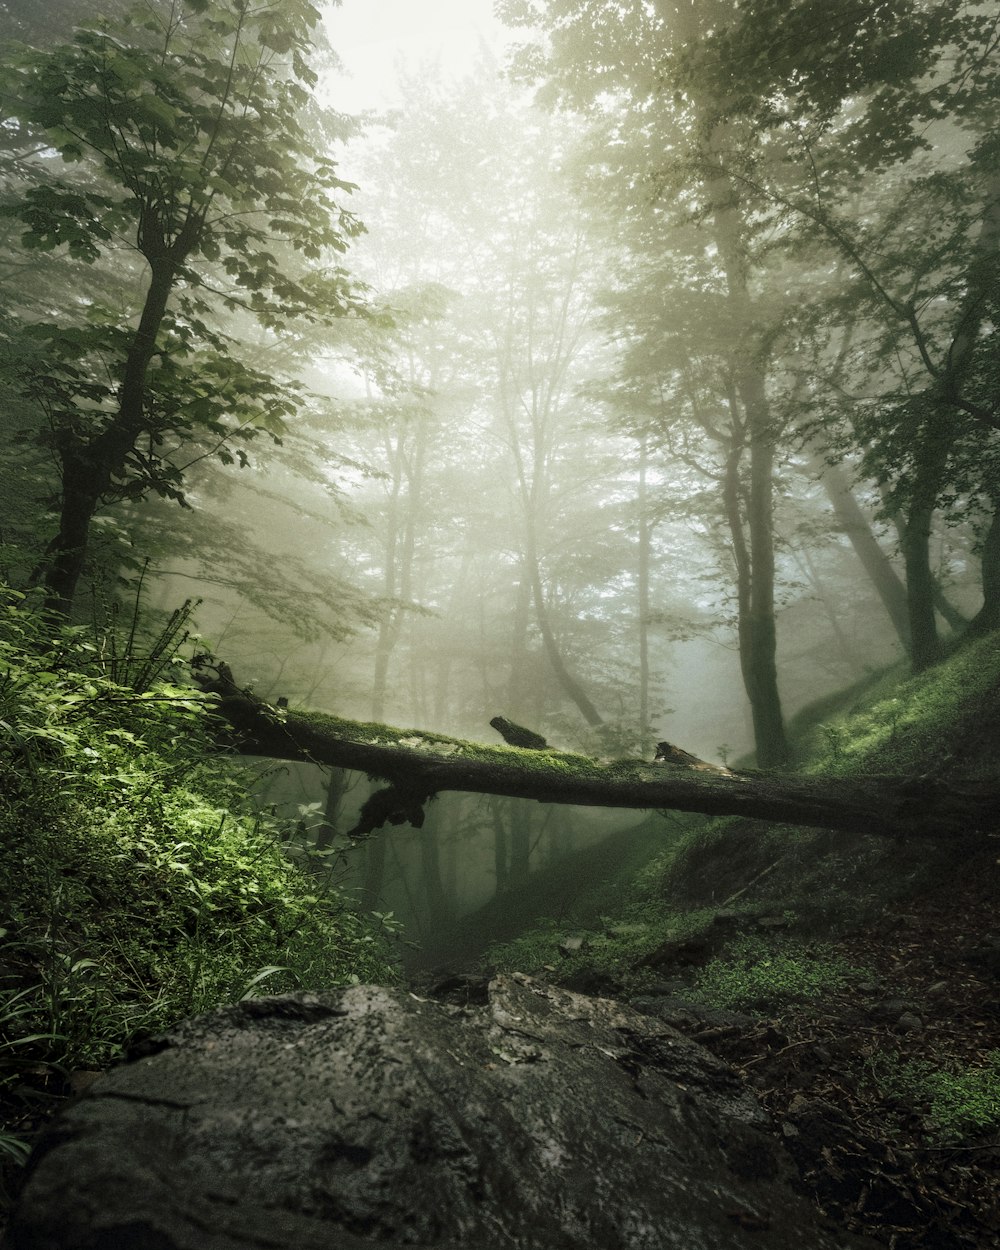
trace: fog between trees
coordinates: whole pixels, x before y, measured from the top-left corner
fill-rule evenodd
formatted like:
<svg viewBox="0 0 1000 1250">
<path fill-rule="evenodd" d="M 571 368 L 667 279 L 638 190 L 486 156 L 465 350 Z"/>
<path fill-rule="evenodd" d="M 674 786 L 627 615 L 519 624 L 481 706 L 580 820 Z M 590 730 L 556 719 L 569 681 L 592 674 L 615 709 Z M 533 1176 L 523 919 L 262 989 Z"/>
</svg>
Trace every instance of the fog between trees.
<svg viewBox="0 0 1000 1250">
<path fill-rule="evenodd" d="M 154 607 L 196 596 L 205 643 L 262 697 L 493 742 L 489 719 L 500 713 L 570 750 L 649 758 L 662 737 L 717 762 L 755 749 L 763 767 L 786 761 L 786 719 L 802 706 L 905 654 L 924 667 L 950 628 L 998 623 L 996 428 L 996 16 L 987 5 L 898 1 L 823 7 L 812 0 L 672 3 L 507 0 L 498 10 L 526 39 L 511 72 L 485 51 L 459 81 L 411 65 L 393 114 L 357 122 L 319 112 L 302 58 L 325 64 L 308 4 L 259 5 L 275 24 L 246 25 L 239 0 L 183 5 L 160 1 L 116 38 L 114 56 L 168 41 L 178 57 L 154 94 L 173 112 L 140 116 L 124 76 L 114 83 L 133 111 L 110 126 L 80 116 L 88 84 L 56 115 L 35 88 L 44 71 L 79 85 L 109 53 L 101 35 L 60 53 L 78 11 L 40 27 L 25 5 L 4 6 L 34 53 L 7 77 L 2 271 L 9 567 L 25 585 L 33 576 L 82 615 L 149 559 L 144 585 Z M 519 884 L 530 868 L 626 822 L 495 798 L 442 798 L 419 837 L 406 829 L 370 841 L 359 880 L 370 906 L 394 906 L 424 923 Z M 269 216 L 267 232 L 197 241 L 174 268 L 128 427 L 131 443 L 98 481 L 94 449 L 123 411 L 140 319 L 157 276 L 149 221 L 170 232 L 205 193 L 184 180 L 187 154 L 214 152 L 206 115 L 226 119 L 234 159 L 201 170 L 241 222 Z M 271 799 L 303 808 L 303 835 L 329 841 L 368 789 L 363 777 L 274 776 Z M 231 114 L 224 69 L 256 64 L 295 144 L 266 156 Z M 84 547 L 66 531 L 65 502 L 80 474 L 94 488 L 85 577 L 69 592 L 51 570 Z M 261 104 L 260 144 L 282 143 L 278 120 Z M 214 64 L 220 76 L 211 89 L 181 79 Z M 337 74 L 330 70 L 323 87 L 336 109 Z"/>
</svg>

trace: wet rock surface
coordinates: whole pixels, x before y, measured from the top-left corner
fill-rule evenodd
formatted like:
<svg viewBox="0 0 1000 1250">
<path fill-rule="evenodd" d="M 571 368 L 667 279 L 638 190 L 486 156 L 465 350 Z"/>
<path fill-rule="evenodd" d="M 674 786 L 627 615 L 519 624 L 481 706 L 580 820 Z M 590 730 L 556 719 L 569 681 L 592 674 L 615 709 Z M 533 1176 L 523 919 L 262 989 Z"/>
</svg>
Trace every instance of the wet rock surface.
<svg viewBox="0 0 1000 1250">
<path fill-rule="evenodd" d="M 52 1125 L 37 1149 L 30 1177 L 3 1244 L 11 1250 L 227 1250 L 261 1247 L 337 1250 L 379 1244 L 478 1250 L 740 1250 L 744 1247 L 835 1249 L 871 1244 L 819 1228 L 813 1208 L 792 1189 L 793 1166 L 763 1112 L 730 1067 L 663 1022 L 610 1001 L 585 997 L 516 975 L 497 978 L 463 1004 L 428 1001 L 401 990 L 367 987 L 252 1001 L 183 1024 L 143 1057 L 104 1075 Z"/>
</svg>

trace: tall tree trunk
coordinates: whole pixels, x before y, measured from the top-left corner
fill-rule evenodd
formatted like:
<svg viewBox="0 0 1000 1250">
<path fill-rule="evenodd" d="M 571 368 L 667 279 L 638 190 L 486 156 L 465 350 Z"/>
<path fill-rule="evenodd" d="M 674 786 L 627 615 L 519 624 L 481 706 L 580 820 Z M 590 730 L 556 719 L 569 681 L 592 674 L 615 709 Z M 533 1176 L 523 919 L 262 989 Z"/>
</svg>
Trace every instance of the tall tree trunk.
<svg viewBox="0 0 1000 1250">
<path fill-rule="evenodd" d="M 905 563 L 909 622 L 911 641 L 911 663 L 914 672 L 920 672 L 935 663 L 940 656 L 940 646 L 935 615 L 935 583 L 930 563 L 930 547 L 934 506 L 914 503 L 908 508 L 901 544 Z"/>
<path fill-rule="evenodd" d="M 974 636 L 1000 628 L 1000 495 L 993 495 L 994 510 L 989 526 L 983 539 L 981 551 L 981 574 L 983 605 L 969 626 L 969 633 Z"/>
<path fill-rule="evenodd" d="M 789 753 L 778 687 L 776 656 L 777 646 L 774 593 L 775 577 L 773 516 L 773 473 L 775 441 L 768 414 L 762 378 L 755 371 L 745 379 L 742 389 L 750 426 L 751 480 L 748 519 L 752 571 L 748 663 L 750 678 L 748 693 L 751 705 L 758 764 L 765 769 L 787 761 Z"/>
<path fill-rule="evenodd" d="M 936 587 L 930 567 L 930 539 L 933 516 L 953 444 L 959 432 L 956 409 L 995 426 L 996 422 L 965 397 L 965 385 L 995 283 L 996 257 L 1000 239 L 1000 175 L 994 175 L 985 187 L 984 212 L 966 278 L 965 292 L 954 322 L 955 328 L 941 367 L 934 375 L 930 390 L 937 406 L 917 432 L 914 473 L 903 536 L 913 644 L 913 667 L 916 672 L 935 662 L 941 652 L 934 617 Z"/>
<path fill-rule="evenodd" d="M 318 831 L 316 841 L 316 850 L 326 850 L 331 846 L 339 830 L 339 818 L 347 785 L 347 770 L 335 767 L 330 769 L 326 790 L 323 819 Z"/>
<path fill-rule="evenodd" d="M 848 539 L 880 600 L 906 653 L 910 652 L 911 644 L 910 623 L 906 588 L 879 544 L 870 524 L 852 490 L 847 475 L 839 465 L 822 463 L 818 457 L 813 457 L 812 466 L 825 490 L 841 529 Z"/>
<path fill-rule="evenodd" d="M 916 433 L 913 473 L 901 533 L 901 547 L 904 557 L 912 649 L 911 656 L 913 672 L 920 672 L 940 659 L 940 645 L 935 614 L 937 583 L 931 567 L 931 542 L 934 513 L 950 450 L 954 440 L 954 431 L 932 418 L 922 421 Z"/>
<path fill-rule="evenodd" d="M 69 614 L 85 564 L 92 522 L 115 478 L 124 473 L 128 455 L 145 427 L 147 376 L 179 266 L 193 244 L 186 230 L 169 252 L 163 242 L 155 243 L 156 229 L 149 223 L 143 223 L 147 239 L 146 255 L 152 269 L 140 318 L 124 360 L 116 414 L 104 430 L 86 444 L 74 434 L 66 434 L 57 448 L 61 469 L 60 530 L 49 545 L 49 556 L 43 579 L 46 592 L 46 607 L 63 615 Z"/>
<path fill-rule="evenodd" d="M 750 553 L 748 548 L 743 508 L 741 469 L 744 451 L 743 428 L 740 418 L 738 401 L 733 393 L 730 397 L 731 424 L 733 435 L 727 450 L 723 488 L 723 500 L 732 547 L 736 576 L 738 651 L 745 690 L 749 693 L 752 681 L 749 665 L 751 650 L 749 632 L 752 574 Z"/>
<path fill-rule="evenodd" d="M 420 842 L 421 873 L 425 896 L 430 914 L 430 929 L 432 933 L 441 926 L 450 924 L 454 917 L 454 909 L 452 901 L 445 892 L 441 871 L 439 838 L 440 826 L 436 810 L 425 821 Z"/>
<path fill-rule="evenodd" d="M 648 452 L 646 440 L 641 438 L 639 449 L 638 498 L 637 611 L 638 619 L 639 705 L 638 712 L 640 753 L 644 756 L 650 754 L 655 736 L 650 723 L 650 670 L 649 647 L 651 542 L 652 526 L 649 515 L 647 478 L 648 466 Z"/>
<path fill-rule="evenodd" d="M 526 565 L 526 558 L 522 555 L 520 576 L 514 592 L 514 609 L 511 617 L 510 666 L 507 681 L 507 706 L 515 719 L 532 721 L 537 709 L 537 682 L 532 680 L 529 659 L 528 636 L 532 595 L 531 581 Z"/>
<path fill-rule="evenodd" d="M 495 894 L 500 895 L 506 892 L 510 883 L 509 848 L 508 830 L 504 820 L 504 810 L 510 804 L 498 798 L 494 797 L 489 800 L 489 806 L 494 836 Z"/>
<path fill-rule="evenodd" d="M 947 598 L 937 577 L 932 574 L 934 606 L 937 612 L 953 631 L 960 632 L 969 624 L 967 619 Z M 901 553 L 903 551 L 906 528 L 906 518 L 896 509 L 887 512 L 896 531 Z M 909 607 L 907 603 L 907 626 L 909 629 Z M 930 549 L 928 545 L 928 561 Z"/>
<path fill-rule="evenodd" d="M 529 562 L 532 590 L 536 613 L 536 618 L 546 654 L 554 674 L 563 692 L 576 706 L 590 727 L 597 728 L 604 724 L 603 719 L 581 684 L 569 670 L 563 659 L 561 651 L 551 626 L 548 609 L 545 600 L 539 563 L 533 550 L 529 550 L 527 557 Z"/>
<path fill-rule="evenodd" d="M 741 602 L 740 649 L 744 683 L 751 708 L 758 765 L 772 768 L 786 760 L 789 753 L 777 681 L 775 606 L 774 598 L 775 576 L 773 517 L 773 474 L 777 434 L 766 397 L 766 367 L 758 337 L 748 281 L 742 214 L 738 193 L 720 167 L 720 174 L 706 185 L 713 207 L 716 241 L 726 278 L 727 302 L 734 335 L 733 367 L 736 389 L 745 417 L 745 432 L 750 454 L 750 484 L 746 509 L 748 540 L 744 570 L 749 572 L 748 593 Z"/>
<path fill-rule="evenodd" d="M 204 224 L 204 211 L 191 210 L 173 242 L 168 244 L 158 208 L 147 208 L 139 221 L 137 233 L 138 248 L 150 267 L 150 276 L 138 322 L 123 361 L 117 411 L 111 422 L 87 444 L 81 444 L 71 434 L 58 450 L 62 469 L 62 497 L 59 533 L 50 545 L 52 556 L 44 579 L 49 607 L 66 615 L 70 610 L 84 566 L 92 520 L 115 478 L 123 475 L 128 457 L 146 426 L 147 377 L 178 272 L 197 243 Z"/>
<path fill-rule="evenodd" d="M 592 729 L 605 723 L 578 679 L 571 673 L 563 657 L 552 623 L 542 573 L 539 536 L 545 532 L 547 507 L 552 485 L 552 460 L 567 369 L 577 349 L 577 334 L 570 324 L 571 296 L 583 271 L 582 241 L 578 236 L 573 264 L 560 299 L 559 324 L 553 351 L 544 364 L 535 356 L 536 346 L 530 333 L 522 349 L 527 359 L 527 372 L 508 332 L 500 338 L 498 359 L 499 375 L 498 407 L 507 432 L 514 466 L 524 528 L 523 567 L 526 572 L 544 651 L 561 690 L 571 700 Z M 521 427 L 521 417 L 527 416 L 527 435 Z"/>
<path fill-rule="evenodd" d="M 386 598 L 399 600 L 389 607 L 386 616 L 380 623 L 376 644 L 373 679 L 372 718 L 378 723 L 384 719 L 390 661 L 400 638 L 407 604 L 412 601 L 414 557 L 422 498 L 424 466 L 427 452 L 428 436 L 425 423 L 421 422 L 415 436 L 411 456 L 407 456 L 405 445 L 405 428 L 397 430 L 394 444 L 389 440 L 387 444 L 392 464 L 392 487 L 390 495 L 384 586 Z"/>
<path fill-rule="evenodd" d="M 100 504 L 100 493 L 95 491 L 92 484 L 93 476 L 86 461 L 73 463 L 65 456 L 63 462 L 59 530 L 48 546 L 43 571 L 43 581 L 46 593 L 45 606 L 63 616 L 69 616 L 85 565 L 92 522 Z"/>
<path fill-rule="evenodd" d="M 440 724 L 448 723 L 452 668 L 455 658 L 455 650 L 451 647 L 445 647 L 438 653 L 434 665 L 436 672 L 433 689 L 432 710 L 433 723 Z M 452 584 L 450 604 L 444 614 L 446 619 L 460 619 L 462 596 L 468 589 L 469 573 L 474 554 L 471 531 L 466 538 L 457 575 Z"/>
</svg>

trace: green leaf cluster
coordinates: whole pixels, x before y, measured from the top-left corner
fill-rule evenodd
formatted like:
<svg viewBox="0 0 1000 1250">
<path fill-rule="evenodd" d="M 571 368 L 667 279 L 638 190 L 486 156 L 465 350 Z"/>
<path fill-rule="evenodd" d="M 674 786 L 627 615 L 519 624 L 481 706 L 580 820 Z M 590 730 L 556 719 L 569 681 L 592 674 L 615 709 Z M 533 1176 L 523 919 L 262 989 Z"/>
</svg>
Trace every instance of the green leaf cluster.
<svg viewBox="0 0 1000 1250">
<path fill-rule="evenodd" d="M 889 1054 L 878 1055 L 870 1064 L 868 1074 L 882 1094 L 923 1115 L 935 1138 L 941 1142 L 954 1144 L 996 1130 L 1000 1125 L 1000 1051 L 991 1051 L 985 1055 L 980 1065 L 967 1067 L 956 1064 L 944 1068 L 926 1060 L 905 1060 Z"/>
<path fill-rule="evenodd" d="M 52 259 L 38 290 L 30 280 L 0 292 L 0 308 L 14 314 L 2 320 L 0 379 L 6 405 L 20 412 L 55 466 L 61 513 L 47 577 L 54 603 L 69 607 L 79 575 L 79 560 L 96 513 L 109 505 L 154 494 L 185 504 L 188 470 L 209 456 L 228 464 L 249 462 L 241 443 L 264 433 L 278 440 L 302 403 L 301 389 L 247 351 L 248 328 L 258 347 L 272 347 L 276 332 L 364 313 L 364 297 L 339 260 L 362 226 L 342 202 L 351 190 L 328 153 L 339 127 L 311 98 L 316 76 L 309 63 L 318 10 L 296 0 L 227 0 L 220 4 L 140 5 L 123 25 L 79 28 L 69 44 L 8 48 L 0 78 L 0 98 L 21 146 L 7 155 L 0 219 L 20 230 L 19 245 L 10 239 L 14 274 Z"/>
<path fill-rule="evenodd" d="M 789 1001 L 813 1001 L 846 988 L 852 981 L 863 979 L 865 971 L 851 965 L 827 945 L 785 939 L 778 945 L 753 934 L 735 940 L 723 955 L 710 961 L 698 974 L 687 996 L 718 1008 L 733 1010 L 772 1010 Z"/>
</svg>

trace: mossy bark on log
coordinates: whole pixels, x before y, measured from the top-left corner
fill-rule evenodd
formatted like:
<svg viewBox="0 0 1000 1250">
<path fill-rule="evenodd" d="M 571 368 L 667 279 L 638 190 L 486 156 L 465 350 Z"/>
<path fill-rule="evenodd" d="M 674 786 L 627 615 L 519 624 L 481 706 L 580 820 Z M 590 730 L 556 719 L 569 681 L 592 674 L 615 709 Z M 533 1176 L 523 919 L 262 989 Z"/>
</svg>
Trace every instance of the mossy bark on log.
<svg viewBox="0 0 1000 1250">
<path fill-rule="evenodd" d="M 481 793 L 531 799 L 547 803 L 634 809 L 670 809 L 719 816 L 734 816 L 855 833 L 902 837 L 957 838 L 990 831 L 1000 826 L 1000 786 L 992 783 L 948 781 L 933 777 L 883 776 L 839 778 L 747 771 L 729 774 L 629 759 L 605 763 L 570 753 L 484 745 L 435 734 L 351 721 L 315 712 L 279 713 L 249 696 L 222 697 L 217 710 L 230 726 L 232 745 L 245 754 L 318 763 L 360 771 L 385 780 L 405 794 L 427 796 L 443 791 Z"/>
</svg>

